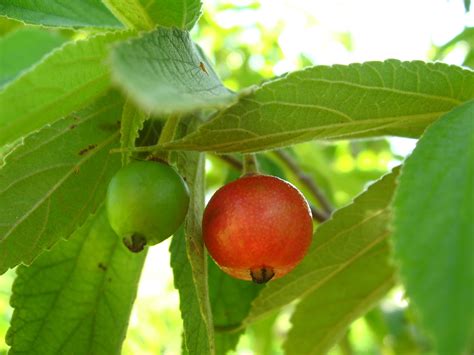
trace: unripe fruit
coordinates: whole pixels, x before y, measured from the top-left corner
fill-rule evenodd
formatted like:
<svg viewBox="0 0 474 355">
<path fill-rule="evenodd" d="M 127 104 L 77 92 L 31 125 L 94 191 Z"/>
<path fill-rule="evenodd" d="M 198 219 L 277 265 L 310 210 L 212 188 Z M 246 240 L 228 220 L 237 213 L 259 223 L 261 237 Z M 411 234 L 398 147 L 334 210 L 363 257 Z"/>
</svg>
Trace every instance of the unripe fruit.
<svg viewBox="0 0 474 355">
<path fill-rule="evenodd" d="M 289 272 L 301 261 L 310 245 L 312 238 L 312 218 L 309 206 L 303 195 L 293 185 L 277 177 L 262 175 L 253 175 L 243 177 L 224 186 L 216 192 L 209 202 L 204 212 L 203 221 L 203 238 L 209 253 L 223 271 L 239 279 L 252 280 L 258 283 L 263 283 L 282 276 Z"/>
<path fill-rule="evenodd" d="M 182 223 L 186 215 L 189 203 L 189 193 L 186 184 L 172 167 L 164 163 L 153 161 L 134 161 L 117 172 L 110 182 L 107 193 L 106 200 L 107 213 L 111 227 L 119 235 L 130 250 L 136 252 L 141 251 L 145 245 L 153 245 L 162 241 L 174 233 Z"/>
</svg>

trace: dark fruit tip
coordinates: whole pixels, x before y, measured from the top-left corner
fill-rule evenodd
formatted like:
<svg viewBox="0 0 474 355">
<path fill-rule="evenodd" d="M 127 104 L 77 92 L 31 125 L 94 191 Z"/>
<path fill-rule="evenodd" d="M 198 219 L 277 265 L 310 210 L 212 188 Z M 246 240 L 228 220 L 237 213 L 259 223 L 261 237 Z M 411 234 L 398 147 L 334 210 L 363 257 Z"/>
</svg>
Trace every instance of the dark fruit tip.
<svg viewBox="0 0 474 355">
<path fill-rule="evenodd" d="M 252 281 L 258 284 L 263 284 L 269 281 L 273 278 L 275 274 L 273 268 L 263 266 L 265 267 L 261 267 L 255 268 L 250 269 L 250 275 L 252 279 Z"/>
<path fill-rule="evenodd" d="M 132 237 L 129 238 L 123 238 L 123 242 L 124 244 L 131 252 L 136 253 L 141 252 L 147 244 L 146 239 L 143 235 L 137 233 L 130 236 Z"/>
</svg>

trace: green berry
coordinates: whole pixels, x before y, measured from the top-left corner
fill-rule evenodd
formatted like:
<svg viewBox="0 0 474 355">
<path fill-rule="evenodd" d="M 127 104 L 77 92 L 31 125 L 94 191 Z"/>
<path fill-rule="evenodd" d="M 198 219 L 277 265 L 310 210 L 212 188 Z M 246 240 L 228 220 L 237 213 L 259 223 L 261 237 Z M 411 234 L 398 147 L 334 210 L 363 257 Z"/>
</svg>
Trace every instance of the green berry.
<svg viewBox="0 0 474 355">
<path fill-rule="evenodd" d="M 123 239 L 125 244 L 131 251 L 138 252 L 142 250 L 145 245 L 154 245 L 171 236 L 181 225 L 186 215 L 189 203 L 189 192 L 186 184 L 177 172 L 170 166 L 162 162 L 150 161 L 134 161 L 117 172 L 110 182 L 107 193 L 106 200 L 108 219 L 113 230 Z"/>
</svg>

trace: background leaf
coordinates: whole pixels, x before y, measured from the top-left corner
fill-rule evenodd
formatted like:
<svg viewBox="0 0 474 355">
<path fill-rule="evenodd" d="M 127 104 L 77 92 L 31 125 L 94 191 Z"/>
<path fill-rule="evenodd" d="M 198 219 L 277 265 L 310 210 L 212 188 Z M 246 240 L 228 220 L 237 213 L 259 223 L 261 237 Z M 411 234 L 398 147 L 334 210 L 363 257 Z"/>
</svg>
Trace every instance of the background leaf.
<svg viewBox="0 0 474 355">
<path fill-rule="evenodd" d="M 124 38 L 125 34 L 98 35 L 85 40 L 69 43 L 45 57 L 42 61 L 9 84 L 0 93 L 0 145 L 13 141 L 56 120 L 89 103 L 95 98 L 106 92 L 110 85 L 110 79 L 109 70 L 104 62 L 106 56 L 108 45 L 119 39 Z"/>
<path fill-rule="evenodd" d="M 474 341 L 474 261 L 472 254 L 474 247 L 474 100 L 447 114 L 429 128 L 418 143 L 414 152 L 407 160 L 400 177 L 400 185 L 395 198 L 394 239 L 394 251 L 408 295 L 421 314 L 421 320 L 425 327 L 436 338 L 439 354 L 459 354 L 468 350 L 469 342 Z"/>
<path fill-rule="evenodd" d="M 474 68 L 474 27 L 465 27 L 463 31 L 446 43 L 438 48 L 433 59 L 438 60 L 442 60 L 455 48 L 459 45 L 465 45 L 467 52 L 462 65 L 467 67 Z"/>
<path fill-rule="evenodd" d="M 6 157 L 6 163 L 0 171 L 0 274 L 22 262 L 28 264 L 46 248 L 51 248 L 60 238 L 67 238 L 102 202 L 110 178 L 120 166 L 120 156 L 108 154 L 110 149 L 117 146 L 119 135 L 117 122 L 120 118 L 123 102 L 115 95 L 108 95 L 82 111 L 41 130 L 25 139 L 24 144 Z"/>
<path fill-rule="evenodd" d="M 83 0 L 79 1 L 61 0 L 44 0 L 40 1 L 32 0 L 3 0 L 0 4 L 0 15 L 19 20 L 29 24 L 35 24 L 58 27 L 86 27 L 109 28 L 121 28 L 122 26 L 119 21 L 115 18 L 99 0 Z"/>
<path fill-rule="evenodd" d="M 0 53 L 2 53 L 0 71 L 0 89 L 7 83 L 12 80 L 23 71 L 38 61 L 46 54 L 63 43 L 66 39 L 59 34 L 34 28 L 23 28 L 10 33 L 0 39 Z"/>
<path fill-rule="evenodd" d="M 309 252 L 300 264 L 284 278 L 273 281 L 259 293 L 253 304 L 247 323 L 259 318 L 282 306 L 299 298 L 303 298 L 296 310 L 292 320 L 294 328 L 290 333 L 285 347 L 290 354 L 324 354 L 338 339 L 352 321 L 363 314 L 393 286 L 393 268 L 388 264 L 389 254 L 388 242 L 390 213 L 389 207 L 395 187 L 396 170 L 372 185 L 349 205 L 335 212 L 332 218 L 317 229 Z"/>
<path fill-rule="evenodd" d="M 141 110 L 137 107 L 128 99 L 127 99 L 124 105 L 121 122 L 120 130 L 121 136 L 120 134 L 121 149 L 130 149 L 135 147 L 135 142 L 139 135 L 140 131 L 143 127 L 144 122 L 149 118 L 149 114 Z M 122 152 L 122 165 L 126 165 L 128 162 L 132 152 L 126 151 Z"/>
<path fill-rule="evenodd" d="M 461 103 L 474 97 L 474 72 L 439 63 L 403 62 L 389 60 L 384 62 L 368 62 L 360 64 L 325 66 L 318 66 L 295 72 L 266 83 L 251 94 L 241 96 L 239 102 L 220 112 L 208 123 L 200 127 L 198 131 L 180 140 L 167 145 L 168 148 L 204 151 L 231 152 L 251 152 L 289 145 L 314 139 L 341 139 L 392 135 L 418 137 L 431 122 Z"/>
<path fill-rule="evenodd" d="M 220 106 L 227 104 L 233 100 L 234 95 L 222 85 L 207 59 L 200 49 L 190 40 L 189 33 L 176 29 L 158 28 L 153 32 L 145 34 L 141 37 L 118 45 L 112 52 L 112 69 L 117 83 L 138 103 L 144 108 L 158 114 L 177 112 L 186 112 L 204 108 Z"/>
<path fill-rule="evenodd" d="M 128 322 L 146 253 L 132 254 L 122 245 L 122 241 L 113 231 L 109 225 L 105 209 L 103 207 L 96 216 L 90 218 L 84 226 L 73 234 L 69 241 L 62 241 L 53 250 L 42 255 L 29 267 L 21 266 L 18 270 L 18 275 L 14 283 L 11 304 L 15 308 L 10 329 L 7 335 L 7 342 L 11 345 L 10 354 L 38 353 L 45 354 L 119 354 L 126 332 Z"/>
</svg>

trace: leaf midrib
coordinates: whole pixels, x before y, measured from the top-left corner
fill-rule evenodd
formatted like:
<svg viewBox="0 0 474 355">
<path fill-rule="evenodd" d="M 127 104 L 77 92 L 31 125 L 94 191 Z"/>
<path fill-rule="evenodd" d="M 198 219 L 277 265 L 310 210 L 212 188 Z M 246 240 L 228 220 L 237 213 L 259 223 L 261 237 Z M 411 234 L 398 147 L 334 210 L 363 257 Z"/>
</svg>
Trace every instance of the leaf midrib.
<svg viewBox="0 0 474 355">
<path fill-rule="evenodd" d="M 379 118 L 372 118 L 361 120 L 356 120 L 349 122 L 340 122 L 323 126 L 311 127 L 294 130 L 263 135 L 258 135 L 254 132 L 243 129 L 232 128 L 226 129 L 216 129 L 203 127 L 197 132 L 177 141 L 164 145 L 163 148 L 198 148 L 202 146 L 191 142 L 187 143 L 185 139 L 191 139 L 206 131 L 210 132 L 214 134 L 218 133 L 223 134 L 230 132 L 242 131 L 246 133 L 255 136 L 253 137 L 229 142 L 210 145 L 206 146 L 206 150 L 219 149 L 229 149 L 235 146 L 249 145 L 253 142 L 265 139 L 276 138 L 287 135 L 294 135 L 316 133 L 321 130 L 343 128 L 351 126 L 363 125 L 367 123 L 378 123 L 378 122 L 395 125 L 399 124 L 404 120 L 422 121 L 422 120 L 435 118 L 447 112 L 446 111 L 423 114 Z M 387 128 L 387 126 L 378 126 L 354 132 L 355 135 L 362 133 L 379 130 L 383 128 Z M 333 139 L 342 136 L 350 136 L 347 132 L 339 135 L 327 136 L 323 139 Z M 281 141 L 280 144 L 274 144 L 271 146 L 279 146 L 286 143 Z"/>
</svg>

